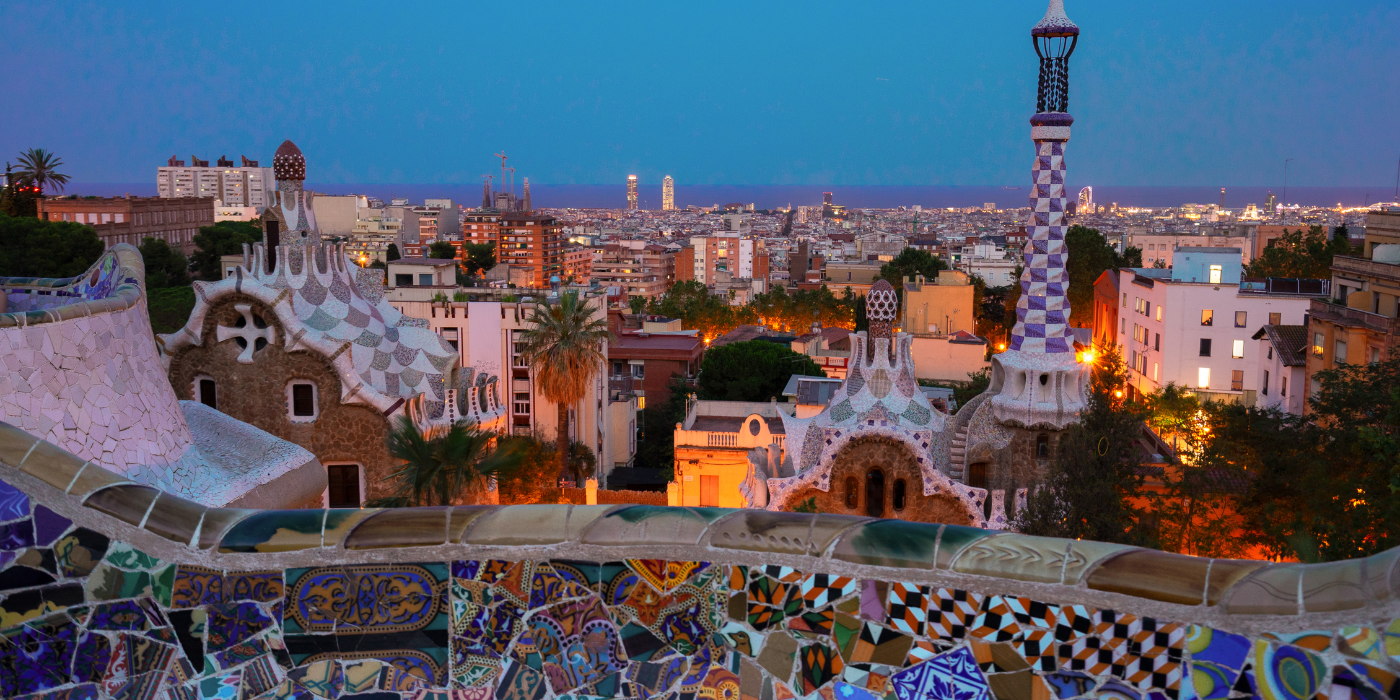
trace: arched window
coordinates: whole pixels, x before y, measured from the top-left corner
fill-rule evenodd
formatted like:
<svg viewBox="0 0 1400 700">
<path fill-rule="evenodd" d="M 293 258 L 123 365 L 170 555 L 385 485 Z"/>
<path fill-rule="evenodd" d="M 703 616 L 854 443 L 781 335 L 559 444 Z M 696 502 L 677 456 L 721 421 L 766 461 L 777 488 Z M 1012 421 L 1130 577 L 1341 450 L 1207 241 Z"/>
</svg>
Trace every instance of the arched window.
<svg viewBox="0 0 1400 700">
<path fill-rule="evenodd" d="M 853 510 L 857 508 L 859 504 L 859 483 L 856 477 L 848 476 L 845 482 L 845 503 L 847 508 Z"/>
<path fill-rule="evenodd" d="M 892 506 L 895 511 L 901 511 L 905 508 L 906 494 L 906 480 L 901 478 L 894 482 L 892 494 Z"/>
<path fill-rule="evenodd" d="M 884 493 L 884 473 L 879 469 L 872 469 L 867 473 L 866 482 L 866 514 L 872 517 L 883 517 L 885 500 Z"/>
<path fill-rule="evenodd" d="M 1038 434 L 1036 441 L 1036 454 L 1037 458 L 1048 458 L 1049 454 L 1049 436 L 1046 434 Z"/>
</svg>

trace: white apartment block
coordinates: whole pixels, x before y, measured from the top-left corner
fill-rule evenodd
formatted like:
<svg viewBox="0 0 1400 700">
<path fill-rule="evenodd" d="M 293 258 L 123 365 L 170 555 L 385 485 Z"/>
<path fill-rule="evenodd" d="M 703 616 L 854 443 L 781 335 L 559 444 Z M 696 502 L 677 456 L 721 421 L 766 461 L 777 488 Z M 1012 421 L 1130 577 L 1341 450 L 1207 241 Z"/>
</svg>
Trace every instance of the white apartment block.
<svg viewBox="0 0 1400 700">
<path fill-rule="evenodd" d="M 1254 285 L 1242 284 L 1239 248 L 1178 248 L 1173 269 L 1129 268 L 1119 269 L 1120 306 L 1117 339 L 1129 369 L 1129 386 L 1143 394 L 1150 394 L 1171 382 L 1192 389 L 1204 399 L 1255 405 L 1262 385 L 1259 344 L 1255 337 L 1263 326 L 1302 325 L 1309 309 L 1311 295 L 1273 293 L 1253 290 Z"/>
<path fill-rule="evenodd" d="M 226 207 L 252 207 L 260 212 L 272 202 L 271 192 L 275 190 L 275 180 L 272 167 L 258 167 L 258 162 L 243 158 L 243 167 L 234 166 L 233 161 L 221 158 L 218 167 L 208 167 L 208 161 L 192 159 L 193 167 L 185 167 L 185 162 L 172 157 L 166 166 L 157 168 L 158 196 L 164 198 L 187 197 L 211 197 Z"/>
<path fill-rule="evenodd" d="M 1241 250 L 1241 261 L 1246 264 L 1253 259 L 1253 236 L 1242 233 L 1234 235 L 1209 235 L 1166 233 L 1138 233 L 1134 232 L 1127 235 L 1127 246 L 1141 248 L 1143 265 L 1147 267 L 1153 267 L 1160 263 L 1165 268 L 1173 265 L 1174 251 L 1179 248 L 1187 249 L 1231 247 Z"/>
<path fill-rule="evenodd" d="M 501 377 L 500 389 L 506 394 L 496 398 L 508 409 L 507 428 L 515 434 L 535 434 L 552 442 L 557 434 L 558 408 L 539 393 L 533 381 L 533 371 L 523 359 L 521 335 L 529 326 L 528 319 L 535 305 L 531 302 L 432 302 L 434 294 L 445 293 L 450 297 L 456 286 L 405 286 L 385 291 L 387 300 L 406 315 L 428 320 L 429 326 L 459 351 L 461 365 Z M 602 484 L 614 466 L 631 466 L 636 444 L 637 400 L 634 395 L 610 391 L 607 363 L 601 363 L 585 398 L 569 410 L 571 439 L 586 443 L 598 457 L 598 476 Z M 596 298 L 590 300 L 600 320 L 606 320 L 605 304 Z"/>
</svg>

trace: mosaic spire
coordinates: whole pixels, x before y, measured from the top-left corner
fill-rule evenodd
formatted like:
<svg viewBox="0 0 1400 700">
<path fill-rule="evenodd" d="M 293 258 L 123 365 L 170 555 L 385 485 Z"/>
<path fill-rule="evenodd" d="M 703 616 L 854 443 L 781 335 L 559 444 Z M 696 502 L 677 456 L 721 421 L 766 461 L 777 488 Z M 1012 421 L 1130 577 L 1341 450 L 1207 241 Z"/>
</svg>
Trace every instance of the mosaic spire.
<svg viewBox="0 0 1400 700">
<path fill-rule="evenodd" d="M 1051 0 L 1046 16 L 1032 30 L 1033 43 L 1041 60 L 1036 114 L 1031 119 L 1032 135 L 1036 148 L 1030 204 L 1032 212 L 1027 225 L 1028 240 L 1023 252 L 1022 293 L 1017 305 L 1017 319 L 1010 338 L 1010 350 L 1047 354 L 1074 353 L 1073 336 L 1069 323 L 1068 276 L 1066 271 L 1065 222 L 1066 201 L 1064 152 L 1073 119 L 1068 113 L 1068 60 L 1077 43 L 1079 28 L 1064 15 L 1062 0 Z"/>
</svg>

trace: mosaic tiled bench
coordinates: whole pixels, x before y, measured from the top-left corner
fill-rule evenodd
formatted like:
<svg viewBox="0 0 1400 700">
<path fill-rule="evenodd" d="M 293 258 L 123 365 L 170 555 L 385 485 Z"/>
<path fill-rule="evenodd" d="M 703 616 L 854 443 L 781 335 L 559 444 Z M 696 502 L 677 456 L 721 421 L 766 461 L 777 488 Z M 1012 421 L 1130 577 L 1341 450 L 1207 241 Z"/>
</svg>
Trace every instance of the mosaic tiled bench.
<svg viewBox="0 0 1400 700">
<path fill-rule="evenodd" d="M 1280 700 L 1375 700 L 1400 695 L 1397 549 L 1362 560 L 1316 565 L 1202 559 L 1100 543 L 1049 539 L 957 527 L 825 515 L 657 506 L 537 506 L 271 511 L 209 509 L 119 477 L 0 423 L 0 696 L 59 698 L 442 698 L 516 700 L 599 697 L 677 700 L 943 700 L 1111 698 L 1151 700 L 1246 697 Z"/>
</svg>

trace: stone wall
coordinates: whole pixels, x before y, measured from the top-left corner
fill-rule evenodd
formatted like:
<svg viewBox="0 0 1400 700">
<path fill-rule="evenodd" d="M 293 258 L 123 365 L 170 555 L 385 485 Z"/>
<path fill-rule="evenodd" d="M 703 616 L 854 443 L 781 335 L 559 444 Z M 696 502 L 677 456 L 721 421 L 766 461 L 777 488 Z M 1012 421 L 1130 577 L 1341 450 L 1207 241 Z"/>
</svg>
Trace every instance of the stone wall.
<svg viewBox="0 0 1400 700">
<path fill-rule="evenodd" d="M 899 521 L 764 511 L 640 506 L 537 506 L 256 511 L 207 507 L 136 485 L 6 425 L 0 429 L 0 697 L 79 698 L 445 700 L 547 700 L 553 698 L 665 698 L 669 700 L 1074 700 L 1177 700 L 1254 697 L 1266 700 L 1379 700 L 1400 694 L 1400 549 L 1357 560 L 1315 565 L 1193 558 L 1130 547 Z"/>
<path fill-rule="evenodd" d="M 870 513 L 866 483 L 869 472 L 877 468 L 883 472 L 883 502 L 878 517 L 935 523 L 969 524 L 965 506 L 952 496 L 923 495 L 921 471 L 905 444 L 879 437 L 866 437 L 851 441 L 832 463 L 829 492 L 811 487 L 792 495 L 787 503 L 794 508 L 813 498 L 818 512 L 862 516 Z M 905 484 L 905 505 L 901 510 L 894 507 L 895 482 L 902 479 Z M 857 505 L 848 508 L 847 483 L 854 479 Z"/>
<path fill-rule="evenodd" d="M 387 495 L 388 476 L 394 464 L 385 447 L 390 423 L 375 409 L 362 405 L 340 403 L 344 388 L 334 367 L 320 354 L 308 351 L 286 351 L 283 346 L 285 329 L 265 305 L 251 297 L 236 295 L 219 300 L 205 318 L 201 344 L 179 348 L 169 362 L 169 381 L 180 398 L 199 401 L 195 386 L 200 376 L 215 380 L 218 410 L 302 447 L 314 454 L 322 464 L 360 463 L 366 488 L 360 493 L 364 500 Z M 242 364 L 236 359 L 243 350 L 233 339 L 218 343 L 216 327 L 233 325 L 243 316 L 234 306 L 245 305 L 274 331 L 276 340 L 253 352 L 253 364 Z M 289 413 L 287 387 L 292 380 L 307 380 L 316 383 L 318 415 L 313 422 L 293 422 Z"/>
</svg>

